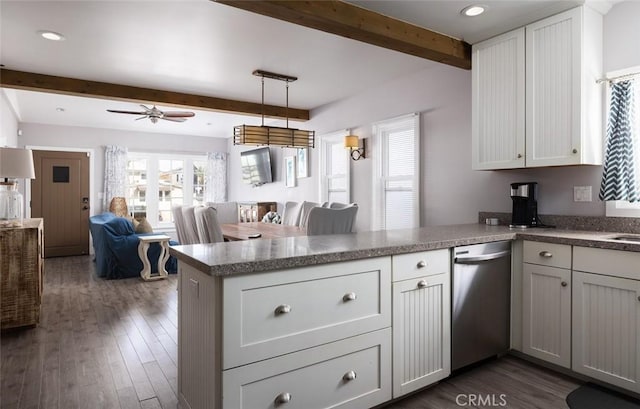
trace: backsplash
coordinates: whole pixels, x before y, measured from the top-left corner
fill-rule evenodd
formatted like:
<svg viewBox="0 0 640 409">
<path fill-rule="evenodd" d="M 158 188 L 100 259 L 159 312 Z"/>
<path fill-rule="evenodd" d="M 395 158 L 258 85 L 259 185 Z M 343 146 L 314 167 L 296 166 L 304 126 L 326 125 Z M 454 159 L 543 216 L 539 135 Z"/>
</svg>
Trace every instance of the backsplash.
<svg viewBox="0 0 640 409">
<path fill-rule="evenodd" d="M 541 215 L 539 215 L 540 221 L 545 225 L 550 226 L 554 226 L 559 229 L 568 230 L 582 230 L 608 232 L 633 233 L 640 234 L 640 218 L 590 216 Z M 500 225 L 509 225 L 511 222 L 511 213 L 493 212 L 479 212 L 479 223 L 484 224 L 487 218 L 497 218 Z"/>
</svg>

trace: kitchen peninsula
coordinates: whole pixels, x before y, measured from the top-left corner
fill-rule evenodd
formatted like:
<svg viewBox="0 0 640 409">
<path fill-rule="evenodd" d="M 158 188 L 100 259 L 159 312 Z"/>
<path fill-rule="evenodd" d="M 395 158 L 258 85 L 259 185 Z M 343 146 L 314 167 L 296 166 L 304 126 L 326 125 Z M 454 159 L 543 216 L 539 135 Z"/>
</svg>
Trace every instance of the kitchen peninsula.
<svg viewBox="0 0 640 409">
<path fill-rule="evenodd" d="M 534 265 L 546 263 L 527 256 L 525 243 L 543 243 L 575 249 L 587 258 L 594 247 L 603 261 L 613 252 L 624 255 L 628 268 L 620 273 L 628 283 L 640 281 L 640 271 L 633 277 L 634 266 L 640 265 L 640 243 L 613 239 L 614 233 L 557 230 L 553 229 L 512 230 L 506 227 L 470 224 L 328 236 L 296 237 L 173 247 L 170 253 L 179 259 L 179 399 L 182 408 L 228 408 L 321 407 L 335 406 L 361 408 L 371 407 L 446 378 L 450 373 L 450 299 L 451 247 L 504 240 L 514 240 L 512 294 L 512 348 L 526 353 L 527 341 L 522 339 L 522 274 L 524 261 Z M 638 393 L 636 382 L 621 386 Z M 574 349 L 580 347 L 574 333 Z M 420 324 L 421 334 L 411 328 Z M 403 325 L 408 316 L 412 325 Z M 599 378 L 595 371 L 586 375 Z"/>
</svg>

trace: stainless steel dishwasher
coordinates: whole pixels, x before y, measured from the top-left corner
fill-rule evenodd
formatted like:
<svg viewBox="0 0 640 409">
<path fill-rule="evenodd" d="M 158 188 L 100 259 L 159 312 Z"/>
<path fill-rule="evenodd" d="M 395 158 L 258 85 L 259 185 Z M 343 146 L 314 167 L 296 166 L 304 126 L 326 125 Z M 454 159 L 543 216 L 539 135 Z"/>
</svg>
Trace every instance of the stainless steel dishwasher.
<svg viewBox="0 0 640 409">
<path fill-rule="evenodd" d="M 511 242 L 503 241 L 454 248 L 453 259 L 454 263 L 452 289 L 452 370 L 457 369 L 507 351 L 510 343 L 510 292 L 511 270 Z"/>
</svg>

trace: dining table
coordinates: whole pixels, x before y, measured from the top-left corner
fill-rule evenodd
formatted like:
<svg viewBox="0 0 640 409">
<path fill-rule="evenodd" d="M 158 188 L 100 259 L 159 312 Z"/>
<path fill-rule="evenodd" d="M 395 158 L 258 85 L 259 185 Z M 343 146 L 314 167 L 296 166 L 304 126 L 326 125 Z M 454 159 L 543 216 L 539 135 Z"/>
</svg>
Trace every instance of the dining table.
<svg viewBox="0 0 640 409">
<path fill-rule="evenodd" d="M 228 241 L 234 241 L 256 239 L 264 238 L 269 239 L 288 237 L 292 237 L 307 236 L 306 229 L 293 225 L 286 225 L 273 223 L 253 222 L 243 222 L 239 223 L 231 223 L 221 224 L 221 228 L 224 239 Z"/>
</svg>

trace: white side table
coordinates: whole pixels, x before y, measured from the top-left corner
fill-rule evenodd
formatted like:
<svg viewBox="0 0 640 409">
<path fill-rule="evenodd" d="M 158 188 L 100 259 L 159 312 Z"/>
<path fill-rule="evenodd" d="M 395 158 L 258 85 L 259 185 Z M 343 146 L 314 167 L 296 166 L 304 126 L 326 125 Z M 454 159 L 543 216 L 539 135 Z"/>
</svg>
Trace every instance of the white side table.
<svg viewBox="0 0 640 409">
<path fill-rule="evenodd" d="M 169 257 L 169 243 L 170 237 L 166 235 L 149 235 L 139 237 L 138 255 L 143 264 L 143 268 L 140 273 L 143 280 L 148 281 L 160 279 L 164 279 L 168 274 L 165 265 Z M 158 273 L 152 276 L 151 271 L 151 264 L 148 258 L 148 250 L 151 243 L 159 243 L 161 247 L 160 254 L 158 260 Z"/>
</svg>

